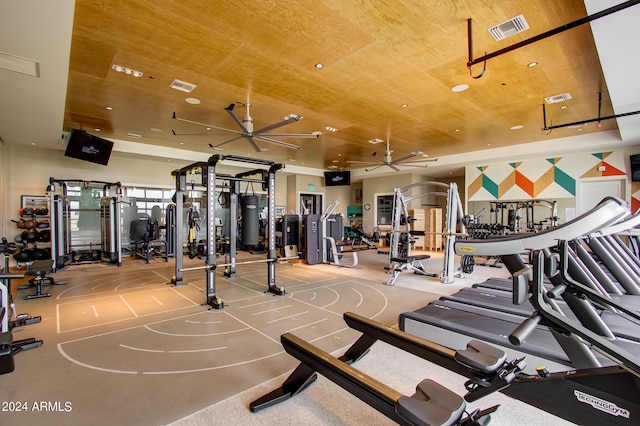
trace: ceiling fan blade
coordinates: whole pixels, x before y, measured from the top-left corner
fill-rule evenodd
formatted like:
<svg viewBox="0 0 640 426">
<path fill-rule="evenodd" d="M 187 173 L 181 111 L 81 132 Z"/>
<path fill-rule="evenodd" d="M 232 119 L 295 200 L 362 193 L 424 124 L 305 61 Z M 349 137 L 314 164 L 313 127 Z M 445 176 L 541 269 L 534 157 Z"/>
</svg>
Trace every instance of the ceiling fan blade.
<svg viewBox="0 0 640 426">
<path fill-rule="evenodd" d="M 236 130 L 229 129 L 216 126 L 209 124 L 199 122 L 185 119 L 176 116 L 175 111 L 172 118 L 180 121 L 198 125 L 215 129 L 229 132 L 238 134 L 242 132 L 240 132 Z"/>
<path fill-rule="evenodd" d="M 291 123 L 295 121 L 299 121 L 302 117 L 303 116 L 292 114 L 290 114 L 281 121 L 273 124 L 254 131 L 254 133 L 260 133 L 280 127 Z"/>
<path fill-rule="evenodd" d="M 300 145 L 293 144 L 278 140 L 269 138 L 262 135 L 257 135 L 259 136 L 255 136 L 256 139 L 275 144 L 294 149 L 300 149 Z"/>
<path fill-rule="evenodd" d="M 295 138 L 319 138 L 319 136 L 323 133 L 319 132 L 316 132 L 308 134 L 287 134 L 269 133 L 255 132 L 253 133 L 259 135 L 257 136 L 266 137 L 272 137 Z"/>
<path fill-rule="evenodd" d="M 377 169 L 384 166 L 386 164 L 382 164 L 380 165 L 379 165 L 369 169 L 365 169 L 365 172 L 369 172 Z"/>
<path fill-rule="evenodd" d="M 234 105 L 235 104 L 230 104 L 229 107 L 225 108 L 225 109 L 232 118 L 238 125 L 242 130 L 242 132 L 240 133 L 249 134 L 248 130 L 247 129 L 241 120 L 237 117 L 233 111 Z"/>
<path fill-rule="evenodd" d="M 392 164 L 396 164 L 408 159 L 416 156 L 421 154 L 421 152 L 413 152 L 411 153 L 406 155 L 402 157 L 396 159 L 391 162 Z"/>
<path fill-rule="evenodd" d="M 402 163 L 405 164 L 422 163 L 427 162 L 435 162 L 439 159 L 435 158 L 431 159 L 425 158 L 424 159 L 411 161 L 406 161 Z"/>
<path fill-rule="evenodd" d="M 366 161 L 352 160 L 346 160 L 347 163 L 360 163 L 365 164 L 376 165 L 370 161 Z"/>
<path fill-rule="evenodd" d="M 399 172 L 401 170 L 396 167 L 395 166 L 393 163 L 387 163 L 389 164 L 385 164 L 394 170 Z"/>
<path fill-rule="evenodd" d="M 243 135 L 250 143 L 256 152 L 261 152 L 261 150 L 255 142 L 251 136 Z"/>
<path fill-rule="evenodd" d="M 210 147 L 214 149 L 231 142 L 241 138 L 245 136 L 240 135 L 231 139 L 216 145 L 209 144 Z"/>
</svg>

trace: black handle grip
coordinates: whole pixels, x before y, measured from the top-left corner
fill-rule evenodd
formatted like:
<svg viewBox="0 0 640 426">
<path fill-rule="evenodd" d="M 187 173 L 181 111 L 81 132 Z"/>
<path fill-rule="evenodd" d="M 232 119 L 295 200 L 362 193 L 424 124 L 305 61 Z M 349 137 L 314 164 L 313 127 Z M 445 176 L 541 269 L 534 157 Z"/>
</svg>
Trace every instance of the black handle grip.
<svg viewBox="0 0 640 426">
<path fill-rule="evenodd" d="M 518 346 L 525 342 L 528 337 L 536 328 L 542 319 L 542 318 L 536 311 L 532 316 L 521 323 L 509 336 L 509 341 L 514 345 Z"/>
</svg>

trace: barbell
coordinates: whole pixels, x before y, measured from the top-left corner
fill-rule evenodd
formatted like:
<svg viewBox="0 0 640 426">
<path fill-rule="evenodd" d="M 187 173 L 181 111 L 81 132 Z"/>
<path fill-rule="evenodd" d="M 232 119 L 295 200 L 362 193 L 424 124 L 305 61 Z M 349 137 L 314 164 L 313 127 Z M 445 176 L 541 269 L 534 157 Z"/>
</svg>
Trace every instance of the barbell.
<svg viewBox="0 0 640 426">
<path fill-rule="evenodd" d="M 179 269 L 179 272 L 207 269 L 214 269 L 214 270 L 218 267 L 222 267 L 246 264 L 261 263 L 282 261 L 286 260 L 299 259 L 299 256 L 293 256 L 289 257 L 285 257 L 272 259 L 264 259 L 245 261 L 230 263 L 218 263 L 209 265 L 205 265 L 194 267 L 185 268 Z"/>
</svg>

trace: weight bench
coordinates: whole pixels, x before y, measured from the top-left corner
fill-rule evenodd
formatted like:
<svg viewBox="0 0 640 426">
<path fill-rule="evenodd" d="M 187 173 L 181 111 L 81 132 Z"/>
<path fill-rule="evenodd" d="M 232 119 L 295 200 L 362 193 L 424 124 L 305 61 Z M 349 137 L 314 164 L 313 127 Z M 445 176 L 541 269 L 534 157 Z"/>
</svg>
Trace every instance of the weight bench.
<svg viewBox="0 0 640 426">
<path fill-rule="evenodd" d="M 32 263 L 25 272 L 25 275 L 34 277 L 29 280 L 29 284 L 20 285 L 17 289 L 22 290 L 29 289 L 35 286 L 35 293 L 25 296 L 26 300 L 37 298 L 50 297 L 51 293 L 49 292 L 43 293 L 43 285 L 50 287 L 54 285 L 64 285 L 68 283 L 65 281 L 60 281 L 56 282 L 53 277 L 49 276 L 49 274 L 53 273 L 53 260 L 49 259 L 50 260 L 41 260 L 33 261 Z"/>
<path fill-rule="evenodd" d="M 418 256 L 398 257 L 391 258 L 391 268 L 392 277 L 388 281 L 386 285 L 393 286 L 400 273 L 405 270 L 413 270 L 415 274 L 419 274 L 432 277 L 437 277 L 437 274 L 433 273 L 428 273 L 420 261 L 429 259 L 431 255 L 416 255 Z"/>
</svg>

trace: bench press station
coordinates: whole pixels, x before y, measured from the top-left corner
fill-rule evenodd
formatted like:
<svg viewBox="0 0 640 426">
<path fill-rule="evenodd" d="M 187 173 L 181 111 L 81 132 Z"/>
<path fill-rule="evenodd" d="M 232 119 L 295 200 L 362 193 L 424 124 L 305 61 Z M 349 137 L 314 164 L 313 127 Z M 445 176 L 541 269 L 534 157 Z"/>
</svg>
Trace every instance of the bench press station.
<svg viewBox="0 0 640 426">
<path fill-rule="evenodd" d="M 388 281 L 386 285 L 393 286 L 400 273 L 405 270 L 413 270 L 415 274 L 419 274 L 432 277 L 438 277 L 437 273 L 428 273 L 420 261 L 429 259 L 431 255 L 413 255 L 415 256 L 401 257 L 395 257 L 391 258 L 391 266 L 390 270 L 393 276 Z"/>
</svg>

